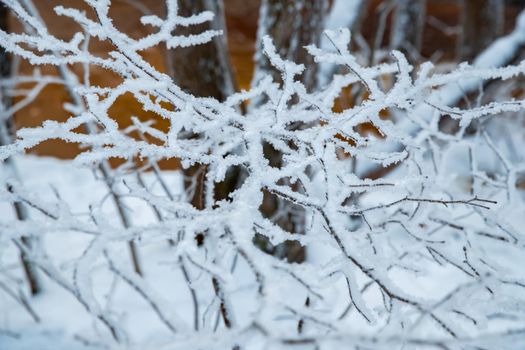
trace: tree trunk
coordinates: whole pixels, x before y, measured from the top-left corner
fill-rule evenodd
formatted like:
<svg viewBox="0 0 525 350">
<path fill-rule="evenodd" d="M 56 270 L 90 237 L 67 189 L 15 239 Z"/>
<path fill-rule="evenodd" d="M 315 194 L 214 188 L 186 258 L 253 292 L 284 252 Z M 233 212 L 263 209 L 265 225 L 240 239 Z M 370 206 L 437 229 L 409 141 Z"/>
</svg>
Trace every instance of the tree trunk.
<svg viewBox="0 0 525 350">
<path fill-rule="evenodd" d="M 356 11 L 354 17 L 352 21 L 348 23 L 348 26 L 351 30 L 353 40 L 351 44 L 352 49 L 355 50 L 366 45 L 366 40 L 362 33 L 362 27 L 365 20 L 368 14 L 368 10 L 371 2 L 370 0 L 361 0 L 355 9 Z M 341 1 L 346 1 L 344 0 L 338 0 Z"/>
<path fill-rule="evenodd" d="M 478 55 L 483 50 L 487 47 L 497 38 L 502 35 L 503 31 L 505 1 L 501 0 L 463 0 L 463 6 L 461 14 L 461 24 L 462 30 L 458 44 L 458 52 L 460 60 L 466 60 L 470 61 Z"/>
<path fill-rule="evenodd" d="M 22 250 L 20 254 L 21 263 L 25 274 L 29 289 L 32 295 L 38 294 L 41 290 L 41 286 L 38 278 L 36 266 L 31 262 L 26 252 Z M 0 120 L 0 145 L 10 144 L 12 139 L 11 133 L 12 131 L 12 123 L 11 116 L 5 116 L 5 120 Z M 8 53 L 4 49 L 0 47 L 0 79 L 4 78 L 8 78 L 12 75 L 11 68 L 11 64 Z M 23 221 L 28 219 L 29 215 L 24 204 L 20 202 L 14 202 L 13 206 L 17 219 Z M 4 5 L 0 3 L 0 28 L 5 31 L 7 30 L 8 8 Z M 9 96 L 0 88 L 0 111 L 4 111 L 8 109 L 11 103 Z M 4 167 L 8 168 L 9 172 L 12 176 L 17 177 L 17 173 L 16 166 L 12 158 L 7 158 L 4 163 Z M 22 237 L 20 242 L 30 251 L 33 247 L 33 243 L 31 239 L 27 237 Z"/>
<path fill-rule="evenodd" d="M 210 11 L 215 14 L 214 21 L 195 26 L 177 28 L 175 32 L 178 35 L 196 34 L 210 29 L 223 31 L 223 35 L 216 37 L 210 42 L 206 44 L 171 50 L 167 52 L 167 64 L 169 73 L 177 84 L 185 91 L 199 97 L 212 97 L 222 102 L 236 90 L 236 84 L 228 50 L 223 0 L 178 0 L 178 15 L 186 17 L 197 14 L 203 11 Z M 190 194 L 189 202 L 197 209 L 204 209 L 205 205 L 204 200 L 206 166 L 198 164 L 184 170 L 184 187 Z M 215 187 L 216 196 L 222 199 L 227 197 L 237 183 L 239 173 L 229 172 L 227 178 L 228 184 Z M 198 245 L 203 244 L 203 235 L 199 234 L 196 238 Z M 191 187 L 193 191 L 188 191 Z"/>
<path fill-rule="evenodd" d="M 317 67 L 312 56 L 311 57 L 303 47 L 312 44 L 319 46 L 322 33 L 324 29 L 324 21 L 328 8 L 328 0 L 263 0 L 261 5 L 257 43 L 255 83 L 262 76 L 268 73 L 272 74 L 276 81 L 281 81 L 281 74 L 272 67 L 269 61 L 264 55 L 262 49 L 262 36 L 269 35 L 272 39 L 279 53 L 284 59 L 303 64 L 306 68 L 301 80 L 309 91 L 317 86 Z"/>
<path fill-rule="evenodd" d="M 195 34 L 211 29 L 224 31 L 224 35 L 214 38 L 210 43 L 182 48 L 177 48 L 168 52 L 168 68 L 171 75 L 178 85 L 185 91 L 199 97 L 212 97 L 222 101 L 235 91 L 235 82 L 228 52 L 223 0 L 178 0 L 178 14 L 185 17 L 197 14 L 203 11 L 210 11 L 215 14 L 214 21 L 195 26 L 180 27 L 175 30 L 176 35 L 184 35 Z"/>
<path fill-rule="evenodd" d="M 399 50 L 413 60 L 417 61 L 421 51 L 423 34 L 425 26 L 426 0 L 420 0 L 416 1 L 410 0 L 397 0 L 396 7 L 393 19 L 392 28 L 390 38 L 390 48 L 393 49 Z"/>
<path fill-rule="evenodd" d="M 264 76 L 271 75 L 275 81 L 282 82 L 281 73 L 273 67 L 263 53 L 262 38 L 267 35 L 271 37 L 279 55 L 284 59 L 305 65 L 306 69 L 300 78 L 307 90 L 313 90 L 318 84 L 318 68 L 314 61 L 313 57 L 308 54 L 304 46 L 312 44 L 320 46 L 321 36 L 324 29 L 324 22 L 328 9 L 328 0 L 263 0 L 261 6 L 258 32 L 254 84 Z M 266 192 L 261 211 L 265 217 L 272 218 L 278 211 L 285 214 L 278 215 L 277 224 L 287 231 L 293 233 L 304 233 L 304 212 L 290 203 L 284 201 Z M 287 241 L 274 248 L 263 235 L 257 235 L 254 242 L 265 251 L 281 258 L 285 258 L 290 262 L 304 262 L 306 251 L 297 241 Z M 265 155 L 274 166 L 282 167 L 282 159 L 281 154 L 268 144 L 264 144 Z M 294 190 L 294 186 L 289 186 Z"/>
</svg>

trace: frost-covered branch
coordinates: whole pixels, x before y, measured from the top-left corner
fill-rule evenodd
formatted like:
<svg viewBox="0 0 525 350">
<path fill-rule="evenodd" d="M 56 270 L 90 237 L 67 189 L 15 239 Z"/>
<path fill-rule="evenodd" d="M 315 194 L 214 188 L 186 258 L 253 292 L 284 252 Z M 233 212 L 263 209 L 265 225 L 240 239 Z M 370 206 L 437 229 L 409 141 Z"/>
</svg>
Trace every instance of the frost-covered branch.
<svg viewBox="0 0 525 350">
<path fill-rule="evenodd" d="M 321 89 L 310 89 L 301 79 L 307 67 L 281 57 L 271 38 L 263 38 L 264 54 L 280 79 L 265 74 L 251 90 L 233 94 L 224 101 L 190 95 L 141 56 L 142 51 L 161 44 L 174 48 L 206 43 L 220 33 L 213 31 L 173 37 L 173 29 L 205 23 L 213 18 L 209 12 L 180 18 L 175 1 L 167 1 L 167 17 L 142 16 L 142 23 L 156 28 L 154 32 L 136 40 L 119 31 L 110 19 L 110 0 L 85 0 L 95 17 L 76 9 L 57 7 L 56 13 L 73 19 L 90 35 L 113 46 L 107 56 L 89 52 L 80 32 L 67 42 L 51 35 L 37 17 L 14 0 L 2 0 L 30 29 L 24 34 L 0 32 L 0 41 L 8 51 L 29 61 L 33 66 L 55 65 L 75 102 L 65 123 L 47 119 L 40 127 L 20 129 L 13 144 L 0 147 L 0 158 L 4 160 L 52 138 L 83 145 L 75 164 L 95 168 L 106 163 L 105 181 L 112 181 L 115 172 L 124 180 L 121 187 L 108 182 L 109 194 L 119 199 L 124 209 L 128 199 L 153 209 L 155 220 L 119 225 L 100 201 L 89 202 L 89 214 L 76 212 L 66 200 L 43 198 L 15 185 L 0 194 L 1 201 L 25 203 L 36 216 L 29 221 L 0 222 L 0 239 L 19 240 L 23 231 L 30 237 L 46 237 L 65 233 L 86 238 L 81 254 L 74 257 L 70 270 L 58 268 L 51 254 L 29 256 L 49 278 L 68 292 L 103 329 L 96 338 L 108 346 L 135 346 L 143 349 L 252 348 L 255 341 L 273 349 L 313 345 L 321 349 L 339 347 L 389 349 L 396 344 L 411 348 L 462 348 L 486 342 L 509 347 L 523 337 L 525 277 L 515 262 L 524 260 L 524 238 L 514 217 L 524 208 L 515 180 L 525 172 L 523 161 L 512 159 L 484 125 L 498 115 L 503 123 L 525 113 L 525 101 L 502 95 L 478 106 L 456 106 L 465 89 L 495 80 L 509 82 L 525 75 L 525 63 L 507 66 L 505 60 L 495 62 L 482 55 L 473 65 L 461 65 L 441 74 L 429 63 L 415 69 L 401 52 L 392 51 L 390 61 L 369 67 L 361 65 L 349 49 L 349 30 L 326 31 L 331 48 L 306 47 L 315 62 L 347 67 Z M 184 201 L 185 196 L 173 194 L 156 161 L 177 158 L 185 169 L 196 165 L 206 169 L 194 183 L 202 194 L 199 205 Z M 128 288 L 163 326 L 156 340 L 134 338 L 134 326 L 124 320 L 135 312 L 116 300 L 121 288 Z M 134 275 L 116 246 L 129 240 L 152 251 L 150 267 L 167 267 L 162 278 Z M 169 128 L 136 119 L 130 128 L 122 128 L 111 108 L 122 95 L 131 95 L 145 110 L 168 122 Z M 262 236 L 272 247 L 291 240 L 308 249 L 305 261 L 291 264 L 261 250 L 255 242 Z M 120 77 L 117 85 L 99 86 L 79 80 L 68 68 L 78 63 L 103 70 Z M 359 84 L 368 91 L 363 101 L 340 112 L 333 109 L 342 89 Z M 217 189 L 231 170 L 241 168 L 243 176 L 228 198 L 217 198 Z M 514 33 L 493 45 L 510 54 L 522 43 L 523 14 Z M 439 128 L 438 121 L 443 114 L 459 120 L 460 132 L 449 134 Z M 360 175 L 370 164 L 384 170 L 395 164 L 395 169 L 375 180 Z M 117 287 L 101 287 L 93 282 L 102 271 L 112 277 Z M 122 168 L 110 169 L 108 161 L 117 157 L 128 161 Z M 362 123 L 372 123 L 379 135 L 360 133 Z M 264 206 L 270 197 L 278 205 L 270 216 Z M 144 160 L 144 169 L 128 171 L 135 159 Z M 178 285 L 168 290 L 165 281 L 178 274 Z M 145 180 L 150 174 L 159 183 L 160 191 Z M 265 148 L 270 146 L 279 159 L 270 159 Z M 256 101 L 244 114 L 240 105 Z M 489 152 L 495 166 L 486 165 Z M 159 242 L 170 252 L 162 255 Z"/>
</svg>

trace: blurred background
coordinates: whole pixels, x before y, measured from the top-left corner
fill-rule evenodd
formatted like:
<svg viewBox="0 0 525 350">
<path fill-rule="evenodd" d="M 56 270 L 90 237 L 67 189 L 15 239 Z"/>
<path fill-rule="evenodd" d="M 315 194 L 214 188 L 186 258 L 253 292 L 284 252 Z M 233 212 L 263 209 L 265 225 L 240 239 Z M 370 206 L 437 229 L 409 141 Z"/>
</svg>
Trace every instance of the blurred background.
<svg viewBox="0 0 525 350">
<path fill-rule="evenodd" d="M 525 7 L 525 0 L 342 0 L 309 0 L 305 1 L 265 0 L 263 10 L 261 0 L 226 0 L 222 1 L 190 0 L 179 0 L 179 14 L 186 16 L 210 9 L 218 14 L 214 23 L 188 30 L 195 33 L 210 27 L 224 30 L 226 34 L 224 38 L 198 48 L 185 48 L 168 52 L 162 48 L 144 51 L 143 56 L 160 71 L 168 73 L 186 90 L 200 96 L 209 96 L 222 99 L 234 90 L 248 89 L 254 80 L 254 72 L 265 66 L 256 53 L 260 36 L 265 33 L 273 36 L 283 56 L 310 66 L 314 65 L 301 47 L 310 43 L 322 45 L 322 29 L 349 26 L 353 34 L 353 50 L 358 52 L 363 64 L 377 63 L 385 57 L 379 53 L 394 49 L 403 50 L 413 65 L 428 60 L 442 66 L 460 61 L 473 61 L 482 50 L 497 38 L 512 31 L 517 16 Z M 14 118 L 15 128 L 39 126 L 46 119 L 66 120 L 69 114 L 62 107 L 70 99 L 61 85 L 48 85 L 32 104 L 17 112 Z M 140 24 L 140 16 L 154 14 L 162 17 L 165 10 L 165 2 L 160 0 L 112 0 L 111 12 L 115 26 L 133 38 L 143 37 L 154 28 Z M 56 15 L 52 9 L 56 6 L 82 8 L 88 11 L 82 0 L 37 0 L 35 4 L 51 33 L 68 40 L 81 28 L 70 19 Z M 157 128 L 166 129 L 169 123 L 141 110 L 141 105 L 130 96 L 124 96 L 112 107 L 111 112 L 123 127 L 130 125 L 130 116 L 137 116 L 142 120 L 155 119 Z M 48 141 L 35 148 L 34 153 L 72 159 L 78 152 L 78 145 L 56 141 Z M 90 71 L 90 82 L 102 86 L 115 85 L 120 82 L 120 78 L 94 66 Z M 112 49 L 110 44 L 90 38 L 89 50 L 103 56 Z M 15 60 L 14 65 L 19 74 L 32 74 L 32 68 L 27 62 Z M 6 12 L 7 29 L 14 32 L 23 30 L 19 22 Z M 398 7 L 409 6 L 406 19 L 400 18 Z M 56 74 L 56 67 L 42 67 L 42 74 Z M 171 168 L 179 165 L 173 160 L 163 165 Z M 73 67 L 81 79 L 83 67 Z M 351 106 L 352 101 L 345 101 L 341 109 Z M 305 85 L 313 87 L 322 79 L 317 77 L 315 82 Z M 394 33 L 400 30 L 405 32 L 400 39 Z M 260 18 L 261 13 L 266 15 L 265 19 Z M 516 91 L 517 96 L 524 91 Z"/>
</svg>

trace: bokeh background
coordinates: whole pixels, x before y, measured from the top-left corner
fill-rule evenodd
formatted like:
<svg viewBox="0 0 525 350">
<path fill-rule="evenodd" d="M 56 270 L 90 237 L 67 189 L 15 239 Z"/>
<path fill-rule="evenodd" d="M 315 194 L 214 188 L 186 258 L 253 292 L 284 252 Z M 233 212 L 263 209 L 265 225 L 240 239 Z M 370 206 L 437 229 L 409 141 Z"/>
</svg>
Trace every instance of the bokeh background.
<svg viewBox="0 0 525 350">
<path fill-rule="evenodd" d="M 260 0 L 224 0 L 224 6 L 228 52 L 236 84 L 236 89 L 246 89 L 250 87 L 254 71 L 254 55 L 256 48 L 257 32 L 260 9 Z M 462 33 L 461 20 L 462 0 L 428 0 L 421 52 L 421 60 L 430 60 L 436 63 L 454 62 L 458 60 L 458 39 Z M 48 85 L 34 102 L 17 113 L 14 119 L 16 128 L 40 126 L 45 119 L 66 120 L 69 115 L 62 106 L 70 100 L 64 88 L 58 85 Z M 140 24 L 140 17 L 146 14 L 164 15 L 164 1 L 156 0 L 113 0 L 111 10 L 111 15 L 117 28 L 131 36 L 136 38 L 146 35 L 151 28 Z M 82 29 L 71 20 L 55 14 L 54 7 L 60 5 L 67 7 L 83 8 L 88 11 L 82 0 L 40 0 L 35 3 L 50 32 L 64 39 L 70 39 L 74 33 Z M 169 122 L 158 119 L 156 115 L 142 111 L 140 104 L 131 96 L 122 96 L 110 111 L 122 127 L 130 126 L 130 116 L 136 116 L 143 120 L 154 119 L 158 128 L 167 128 Z M 361 30 L 363 36 L 370 45 L 375 39 L 385 2 L 381 0 L 373 0 L 369 3 L 362 19 Z M 43 143 L 32 150 L 36 154 L 68 159 L 78 154 L 79 145 L 52 140 Z M 525 1 L 521 0 L 508 1 L 496 0 L 505 2 L 505 11 L 502 33 L 493 33 L 496 37 L 511 31 L 514 26 L 517 14 L 525 7 Z M 164 72 L 168 71 L 166 51 L 160 48 L 143 51 L 144 57 L 157 69 Z M 92 67 L 90 81 L 96 85 L 109 86 L 118 84 L 120 79 L 104 70 Z M 90 42 L 90 51 L 103 55 L 112 49 L 108 42 L 100 42 L 92 38 Z M 21 74 L 31 74 L 33 68 L 27 62 L 21 61 L 15 64 Z M 385 17 L 386 23 L 382 44 L 388 46 L 390 25 L 392 14 Z M 22 31 L 21 24 L 12 16 L 8 21 L 9 31 Z M 56 74 L 56 67 L 42 67 L 42 74 Z M 164 167 L 175 168 L 179 166 L 176 161 L 163 162 Z M 82 73 L 81 67 L 73 67 L 80 77 Z M 192 60 L 188 56 L 188 60 L 177 61 L 179 65 Z M 475 7 L 469 11 L 476 11 Z"/>
</svg>

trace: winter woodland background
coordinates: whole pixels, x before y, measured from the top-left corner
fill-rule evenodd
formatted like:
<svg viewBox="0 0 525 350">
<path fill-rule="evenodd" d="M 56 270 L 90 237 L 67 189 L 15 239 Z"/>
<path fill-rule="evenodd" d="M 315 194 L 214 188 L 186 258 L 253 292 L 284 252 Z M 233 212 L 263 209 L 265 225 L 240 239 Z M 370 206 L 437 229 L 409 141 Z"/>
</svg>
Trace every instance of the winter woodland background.
<svg viewBox="0 0 525 350">
<path fill-rule="evenodd" d="M 67 0 L 0 0 L 0 350 L 94 350 L 107 349 L 525 349 L 525 2 L 496 0 Z"/>
</svg>

